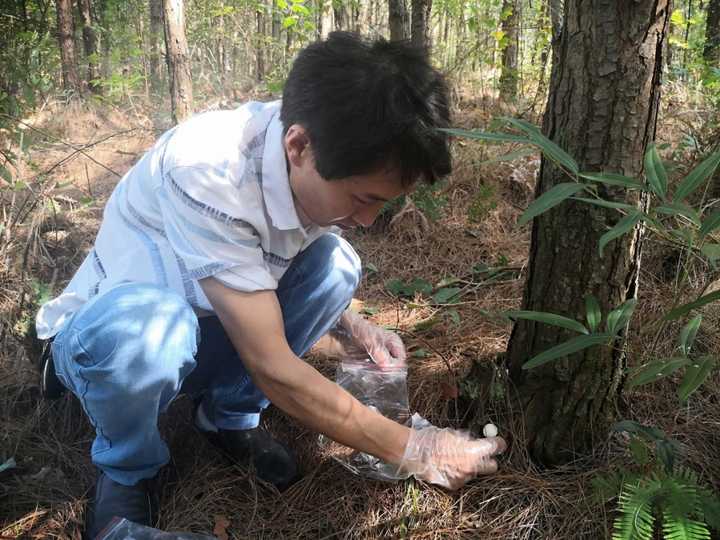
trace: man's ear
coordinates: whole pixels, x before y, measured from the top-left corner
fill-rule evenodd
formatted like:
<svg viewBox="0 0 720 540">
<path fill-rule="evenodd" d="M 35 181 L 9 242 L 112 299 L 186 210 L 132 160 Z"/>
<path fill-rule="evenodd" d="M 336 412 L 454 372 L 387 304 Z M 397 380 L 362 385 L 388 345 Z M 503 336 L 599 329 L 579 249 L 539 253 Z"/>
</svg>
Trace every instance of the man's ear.
<svg viewBox="0 0 720 540">
<path fill-rule="evenodd" d="M 312 153 L 310 149 L 310 142 L 309 137 L 305 128 L 298 124 L 293 124 L 288 129 L 284 137 L 284 144 L 287 157 L 290 164 L 295 167 L 301 168 L 309 161 L 313 161 Z"/>
</svg>

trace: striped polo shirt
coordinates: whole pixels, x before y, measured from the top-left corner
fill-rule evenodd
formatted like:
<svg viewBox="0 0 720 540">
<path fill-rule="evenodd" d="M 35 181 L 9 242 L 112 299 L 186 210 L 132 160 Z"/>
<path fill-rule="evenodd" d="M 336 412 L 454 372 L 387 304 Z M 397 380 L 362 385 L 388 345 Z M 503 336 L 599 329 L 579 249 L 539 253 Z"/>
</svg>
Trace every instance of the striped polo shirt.
<svg viewBox="0 0 720 540">
<path fill-rule="evenodd" d="M 273 290 L 295 256 L 329 228 L 313 226 L 303 228 L 296 212 L 287 172 L 279 101 L 269 103 L 250 102 L 236 110 L 207 112 L 194 117 L 165 133 L 117 185 L 106 205 L 101 226 L 93 247 L 63 292 L 40 308 L 36 320 L 37 336 L 44 339 L 55 335 L 66 321 L 88 300 L 121 282 L 154 283 L 179 293 L 197 310 L 213 310 L 197 281 L 212 276 L 231 288 L 242 291 Z"/>
</svg>

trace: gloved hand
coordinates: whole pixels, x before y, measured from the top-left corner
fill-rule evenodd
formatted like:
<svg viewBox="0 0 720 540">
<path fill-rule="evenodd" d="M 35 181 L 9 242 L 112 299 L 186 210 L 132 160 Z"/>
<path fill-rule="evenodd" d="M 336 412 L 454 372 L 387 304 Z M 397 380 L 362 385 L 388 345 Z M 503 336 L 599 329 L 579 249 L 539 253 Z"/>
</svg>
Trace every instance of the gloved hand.
<svg viewBox="0 0 720 540">
<path fill-rule="evenodd" d="M 506 442 L 500 436 L 481 439 L 472 439 L 468 433 L 447 428 L 443 429 L 432 426 L 412 430 L 398 471 L 413 475 L 417 478 L 453 490 L 458 489 L 473 477 L 482 474 L 490 474 L 497 471 L 498 465 L 494 457 L 506 449 Z"/>
<path fill-rule="evenodd" d="M 365 319 L 360 315 L 348 309 L 344 313 L 340 320 L 340 324 L 345 328 L 358 345 L 365 349 L 375 363 L 382 367 L 400 367 L 406 364 L 406 353 L 404 345 L 401 339 L 397 334 L 375 325 Z"/>
</svg>

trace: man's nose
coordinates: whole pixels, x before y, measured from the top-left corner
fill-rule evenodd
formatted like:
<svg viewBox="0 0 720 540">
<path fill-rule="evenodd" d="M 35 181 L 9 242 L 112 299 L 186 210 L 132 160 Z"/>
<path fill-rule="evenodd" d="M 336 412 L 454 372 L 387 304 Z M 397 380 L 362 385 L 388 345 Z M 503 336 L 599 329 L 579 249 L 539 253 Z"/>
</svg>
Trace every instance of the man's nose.
<svg viewBox="0 0 720 540">
<path fill-rule="evenodd" d="M 363 227 L 370 227 L 379 214 L 383 207 L 384 203 L 382 200 L 375 203 L 365 205 L 356 212 L 352 217 L 357 224 Z"/>
</svg>

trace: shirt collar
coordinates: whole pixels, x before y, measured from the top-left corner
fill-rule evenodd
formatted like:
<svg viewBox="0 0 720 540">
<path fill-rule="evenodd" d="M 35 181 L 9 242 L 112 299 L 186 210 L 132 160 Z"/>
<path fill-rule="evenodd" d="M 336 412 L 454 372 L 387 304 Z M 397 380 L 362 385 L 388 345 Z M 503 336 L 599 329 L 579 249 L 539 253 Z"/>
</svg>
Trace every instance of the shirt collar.
<svg viewBox="0 0 720 540">
<path fill-rule="evenodd" d="M 279 106 L 269 123 L 266 133 L 262 164 L 262 184 L 263 194 L 268 213 L 275 228 L 282 230 L 298 229 L 304 234 L 308 234 L 300 222 L 295 207 L 294 200 L 288 176 L 287 163 L 283 142 L 283 127 L 280 117 Z"/>
</svg>

